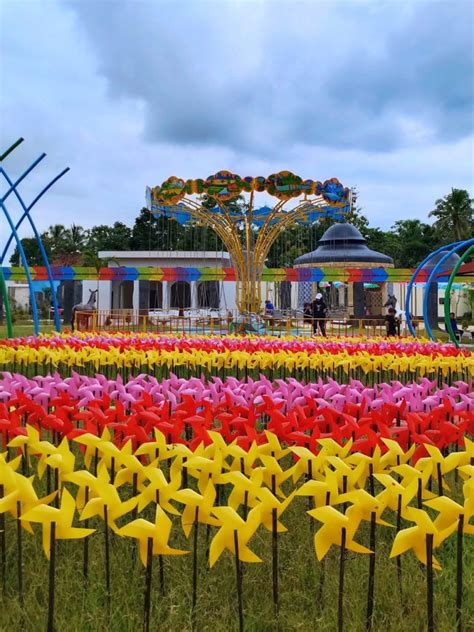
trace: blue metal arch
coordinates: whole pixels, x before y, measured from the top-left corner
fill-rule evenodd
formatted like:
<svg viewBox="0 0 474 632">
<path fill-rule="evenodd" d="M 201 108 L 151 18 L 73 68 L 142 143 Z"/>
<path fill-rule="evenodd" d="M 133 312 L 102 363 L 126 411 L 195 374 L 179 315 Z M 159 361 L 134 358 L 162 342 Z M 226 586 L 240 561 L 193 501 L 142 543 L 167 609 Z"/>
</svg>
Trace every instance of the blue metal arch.
<svg viewBox="0 0 474 632">
<path fill-rule="evenodd" d="M 451 244 L 443 246 L 434 251 L 427 256 L 418 266 L 412 276 L 408 284 L 407 289 L 405 306 L 405 310 L 406 320 L 410 333 L 414 337 L 416 337 L 416 333 L 413 327 L 411 320 L 410 308 L 411 300 L 411 294 L 415 280 L 419 273 L 426 264 L 434 257 L 441 252 L 448 250 L 458 245 L 463 243 L 462 241 L 460 242 L 455 242 Z"/>
<path fill-rule="evenodd" d="M 15 195 L 20 203 L 23 210 L 23 214 L 18 221 L 15 227 L 17 232 L 25 218 L 27 218 L 34 233 L 46 269 L 52 297 L 55 327 L 58 333 L 61 329 L 59 314 L 59 310 L 57 302 L 52 273 L 47 254 L 34 222 L 30 214 L 30 210 L 39 200 L 63 175 L 69 171 L 69 168 L 66 168 L 45 186 L 39 194 L 35 198 L 27 208 L 19 192 L 14 188 Z M 7 251 L 13 238 L 13 235 L 10 236 L 0 258 L 0 263 L 3 263 Z M 9 185 L 13 187 L 13 183 L 4 169 L 0 167 L 0 170 L 3 174 Z"/>
<path fill-rule="evenodd" d="M 10 226 L 13 235 L 15 239 L 23 267 L 24 267 L 30 292 L 34 326 L 34 331 L 35 335 L 39 335 L 39 318 L 34 289 L 32 284 L 32 280 L 24 250 L 14 224 L 2 199 L 0 201 L 0 205 Z"/>
<path fill-rule="evenodd" d="M 428 307 L 429 289 L 441 265 L 453 254 L 464 247 L 474 244 L 474 239 L 470 239 L 462 242 L 458 242 L 457 245 L 449 244 L 450 249 L 434 266 L 428 278 L 424 288 L 423 305 L 423 318 L 427 334 L 430 339 L 435 340 L 428 320 Z"/>
<path fill-rule="evenodd" d="M 34 331 L 35 335 L 39 335 L 39 319 L 35 293 L 27 259 L 18 233 L 18 229 L 26 217 L 32 228 L 46 268 L 49 282 L 51 289 L 56 330 L 60 332 L 60 325 L 59 312 L 54 287 L 52 273 L 48 258 L 39 234 L 29 211 L 51 187 L 56 182 L 70 169 L 65 169 L 46 185 L 34 199 L 27 208 L 21 196 L 17 190 L 17 187 L 36 166 L 47 156 L 44 152 L 28 167 L 14 183 L 12 181 L 1 165 L 0 170 L 10 187 L 0 200 L 0 205 L 11 229 L 11 233 L 8 239 L 0 259 L 2 264 L 8 249 L 13 239 L 15 239 L 23 267 L 24 267 L 30 293 L 34 325 Z M 20 203 L 23 210 L 23 214 L 15 226 L 6 206 L 5 202 L 12 192 L 13 192 Z M 6 151 L 0 158 L 1 161 L 12 152 L 24 140 L 21 138 Z"/>
</svg>

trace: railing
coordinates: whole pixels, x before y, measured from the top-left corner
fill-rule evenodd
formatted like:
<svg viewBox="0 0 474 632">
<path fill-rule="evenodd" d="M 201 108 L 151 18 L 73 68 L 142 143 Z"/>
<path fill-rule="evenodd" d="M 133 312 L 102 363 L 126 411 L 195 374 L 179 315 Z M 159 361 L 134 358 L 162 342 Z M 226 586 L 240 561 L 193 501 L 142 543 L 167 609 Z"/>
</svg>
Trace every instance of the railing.
<svg viewBox="0 0 474 632">
<path fill-rule="evenodd" d="M 199 314 L 183 311 L 182 316 L 162 310 L 99 310 L 91 312 L 75 312 L 75 329 L 82 331 L 123 331 L 174 334 L 189 334 L 222 335 L 232 333 L 251 333 L 261 335 L 284 336 L 313 336 L 313 319 L 292 313 L 269 316 L 242 315 L 229 311 L 227 315 L 217 313 Z M 360 319 L 333 317 L 318 319 L 317 335 L 321 335 L 321 323 L 326 335 L 350 337 L 359 336 L 370 337 L 387 335 L 386 327 L 383 316 Z M 410 336 L 406 323 L 401 322 L 397 334 L 401 337 Z M 413 323 L 418 333 L 423 334 L 424 328 L 422 321 L 414 320 Z"/>
</svg>

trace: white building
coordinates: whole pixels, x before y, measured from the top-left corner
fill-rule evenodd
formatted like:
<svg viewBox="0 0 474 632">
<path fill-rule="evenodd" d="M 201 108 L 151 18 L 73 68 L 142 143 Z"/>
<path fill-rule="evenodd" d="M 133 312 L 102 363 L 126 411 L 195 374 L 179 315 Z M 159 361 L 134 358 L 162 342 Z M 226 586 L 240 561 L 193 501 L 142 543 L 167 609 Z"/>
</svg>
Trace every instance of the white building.
<svg viewBox="0 0 474 632">
<path fill-rule="evenodd" d="M 236 309 L 236 282 L 227 282 L 198 280 L 194 281 L 178 280 L 151 280 L 121 280 L 99 281 L 98 310 L 130 309 L 171 311 L 181 309 L 191 310 L 212 309 L 217 310 Z M 232 267 L 230 255 L 224 252 L 206 251 L 100 251 L 98 257 L 109 260 L 108 267 L 157 268 L 204 268 L 223 269 Z M 91 281 L 91 288 L 95 285 Z"/>
</svg>

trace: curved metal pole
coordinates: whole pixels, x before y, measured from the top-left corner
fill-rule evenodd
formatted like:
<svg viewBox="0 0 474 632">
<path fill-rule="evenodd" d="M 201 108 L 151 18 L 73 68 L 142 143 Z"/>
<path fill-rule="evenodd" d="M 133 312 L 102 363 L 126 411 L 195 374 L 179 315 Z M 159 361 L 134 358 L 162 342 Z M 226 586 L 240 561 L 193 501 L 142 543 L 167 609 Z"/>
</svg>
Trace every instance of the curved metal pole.
<svg viewBox="0 0 474 632">
<path fill-rule="evenodd" d="M 444 303 L 444 314 L 446 330 L 448 333 L 452 342 L 453 342 L 458 349 L 460 344 L 455 335 L 452 326 L 450 316 L 450 307 L 451 301 L 450 296 L 451 288 L 457 273 L 461 265 L 467 258 L 470 253 L 474 251 L 474 244 L 468 248 L 468 249 L 459 259 L 453 269 L 450 276 L 445 290 Z"/>
<path fill-rule="evenodd" d="M 13 335 L 13 326 L 10 305 L 7 287 L 4 276 L 3 270 L 0 266 L 0 290 L 2 295 L 4 308 L 5 308 L 5 313 L 7 324 L 7 337 L 12 339 Z"/>
<path fill-rule="evenodd" d="M 18 229 L 26 217 L 29 217 L 31 223 L 31 218 L 28 214 L 31 209 L 44 194 L 66 173 L 70 170 L 70 167 L 66 168 L 51 181 L 36 197 L 30 205 L 26 208 L 16 189 L 16 187 L 13 189 L 16 196 L 22 206 L 24 212 L 18 221 L 16 225 L 16 229 Z M 3 261 L 7 251 L 13 239 L 11 234 L 3 251 L 0 257 L 0 261 Z M 0 166 L 0 170 L 9 183 L 11 185 L 12 185 L 11 181 L 4 169 L 3 170 Z"/>
<path fill-rule="evenodd" d="M 32 284 L 32 280 L 24 250 L 14 224 L 2 199 L 0 202 L 1 207 L 9 224 L 11 230 L 14 235 L 23 267 L 24 267 L 30 292 L 34 326 L 34 331 L 35 335 L 39 335 L 39 319 L 34 289 Z"/>
<path fill-rule="evenodd" d="M 44 187 L 40 193 L 35 198 L 27 208 L 21 196 L 15 188 L 14 192 L 23 209 L 23 214 L 18 221 L 15 227 L 17 231 L 25 218 L 27 218 L 34 233 L 46 269 L 51 292 L 51 296 L 53 304 L 53 312 L 56 331 L 60 333 L 61 327 L 59 313 L 52 273 L 48 257 L 41 239 L 34 222 L 29 212 L 38 201 L 63 175 L 69 171 L 69 168 L 66 168 Z M 0 263 L 2 263 L 13 238 L 11 234 L 0 258 Z M 1 168 L 0 170 L 11 187 L 12 185 L 11 180 L 5 170 Z"/>
<path fill-rule="evenodd" d="M 16 188 L 37 165 L 46 157 L 46 153 L 42 153 L 28 168 L 14 183 L 7 191 L 5 195 L 0 199 L 4 203 L 9 196 Z M 0 168 L 4 172 L 3 167 Z"/>
<path fill-rule="evenodd" d="M 440 259 L 432 269 L 424 288 L 423 305 L 423 318 L 427 334 L 431 340 L 435 340 L 428 320 L 428 305 L 429 291 L 431 284 L 433 281 L 443 263 L 453 254 L 462 248 L 469 245 L 474 242 L 474 238 L 460 243 L 452 248 Z"/>
<path fill-rule="evenodd" d="M 24 141 L 24 137 L 20 137 L 17 141 L 10 146 L 1 156 L 0 154 L 0 162 L 1 162 L 13 151 Z"/>
<path fill-rule="evenodd" d="M 433 257 L 439 253 L 456 245 L 464 242 L 455 242 L 446 246 L 442 246 L 428 255 L 418 266 L 412 276 L 408 284 L 407 289 L 406 295 L 405 310 L 406 320 L 410 334 L 414 337 L 416 337 L 416 333 L 413 327 L 411 320 L 410 312 L 411 294 L 414 283 L 416 278 L 421 270 Z"/>
</svg>

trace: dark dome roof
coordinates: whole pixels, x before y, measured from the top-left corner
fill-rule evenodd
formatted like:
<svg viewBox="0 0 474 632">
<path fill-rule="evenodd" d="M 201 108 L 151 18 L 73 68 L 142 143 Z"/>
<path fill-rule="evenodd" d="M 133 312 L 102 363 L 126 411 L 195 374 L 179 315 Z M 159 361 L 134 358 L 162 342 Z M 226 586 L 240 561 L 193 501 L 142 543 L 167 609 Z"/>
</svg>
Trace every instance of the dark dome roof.
<svg viewBox="0 0 474 632">
<path fill-rule="evenodd" d="M 333 225 L 327 229 L 319 241 L 319 246 L 315 251 L 302 255 L 295 260 L 295 265 L 318 263 L 328 263 L 347 262 L 374 263 L 382 265 L 393 264 L 393 258 L 368 248 L 365 239 L 356 227 L 346 222 L 341 222 Z"/>
</svg>

